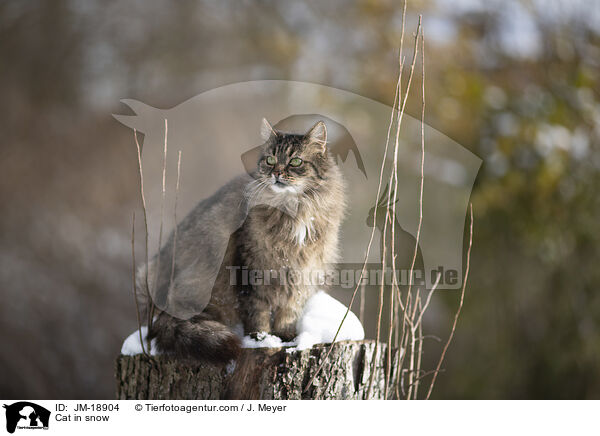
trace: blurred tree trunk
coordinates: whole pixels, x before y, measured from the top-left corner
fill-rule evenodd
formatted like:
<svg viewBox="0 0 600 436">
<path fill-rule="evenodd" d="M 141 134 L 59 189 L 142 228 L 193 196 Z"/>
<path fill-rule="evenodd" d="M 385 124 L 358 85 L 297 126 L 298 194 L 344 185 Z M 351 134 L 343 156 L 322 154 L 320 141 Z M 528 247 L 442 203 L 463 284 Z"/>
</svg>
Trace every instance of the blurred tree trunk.
<svg viewBox="0 0 600 436">
<path fill-rule="evenodd" d="M 148 358 L 143 355 L 117 357 L 116 365 L 117 399 L 262 399 L 266 400 L 289 399 L 366 399 L 375 345 L 375 341 L 343 341 L 335 344 L 320 373 L 306 390 L 307 385 L 327 353 L 329 345 L 321 344 L 307 350 L 288 352 L 284 349 L 276 348 L 244 349 L 235 367 L 221 367 L 199 362 L 181 362 L 162 356 Z M 386 345 L 380 343 L 377 351 L 375 371 L 369 399 L 383 399 L 387 356 Z M 391 364 L 392 372 L 388 389 L 388 398 L 394 397 L 394 384 L 398 353 L 393 349 Z"/>
</svg>

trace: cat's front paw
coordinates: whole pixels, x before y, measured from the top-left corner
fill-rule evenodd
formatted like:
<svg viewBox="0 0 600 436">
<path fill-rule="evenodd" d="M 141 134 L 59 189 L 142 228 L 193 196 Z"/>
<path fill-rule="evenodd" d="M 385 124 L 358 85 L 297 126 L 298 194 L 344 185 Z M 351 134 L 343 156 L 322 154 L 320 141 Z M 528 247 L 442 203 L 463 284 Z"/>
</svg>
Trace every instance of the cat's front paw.
<svg viewBox="0 0 600 436">
<path fill-rule="evenodd" d="M 279 337 L 285 342 L 292 342 L 297 335 L 296 329 L 297 315 L 295 312 L 288 309 L 282 309 L 277 312 L 274 321 L 272 331 L 273 329 L 273 334 Z"/>
<path fill-rule="evenodd" d="M 261 341 L 265 339 L 268 335 L 268 333 L 264 331 L 253 331 L 255 332 L 251 332 L 247 335 L 251 338 L 257 341 Z"/>
<path fill-rule="evenodd" d="M 277 331 L 275 331 L 272 333 L 281 339 L 281 340 L 285 342 L 289 342 L 293 341 L 296 337 L 296 329 L 294 328 L 284 328 Z"/>
</svg>

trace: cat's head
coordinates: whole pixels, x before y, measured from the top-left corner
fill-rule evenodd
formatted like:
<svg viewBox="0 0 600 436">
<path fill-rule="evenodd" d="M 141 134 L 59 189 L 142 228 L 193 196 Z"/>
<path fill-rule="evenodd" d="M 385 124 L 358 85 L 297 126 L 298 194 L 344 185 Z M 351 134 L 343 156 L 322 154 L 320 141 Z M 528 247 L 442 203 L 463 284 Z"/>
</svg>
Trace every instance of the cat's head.
<svg viewBox="0 0 600 436">
<path fill-rule="evenodd" d="M 324 121 L 319 121 L 304 134 L 287 133 L 275 130 L 264 118 L 261 129 L 261 136 L 265 142 L 262 148 L 255 175 L 256 179 L 261 181 L 263 186 L 277 194 L 300 194 L 317 189 L 326 182 L 329 170 L 333 164 L 328 155 L 327 148 L 327 131 Z"/>
</svg>

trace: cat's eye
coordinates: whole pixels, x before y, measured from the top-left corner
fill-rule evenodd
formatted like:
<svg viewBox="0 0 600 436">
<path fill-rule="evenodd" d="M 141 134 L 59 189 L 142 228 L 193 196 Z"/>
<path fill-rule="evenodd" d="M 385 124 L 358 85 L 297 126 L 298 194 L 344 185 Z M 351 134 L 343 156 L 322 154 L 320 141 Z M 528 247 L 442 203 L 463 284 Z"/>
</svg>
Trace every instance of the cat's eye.
<svg viewBox="0 0 600 436">
<path fill-rule="evenodd" d="M 291 159 L 289 163 L 291 167 L 298 167 L 303 163 L 302 159 L 296 157 L 296 158 Z"/>
<path fill-rule="evenodd" d="M 273 156 L 268 156 L 266 159 L 266 163 L 271 166 L 275 165 L 276 161 L 275 157 Z"/>
</svg>

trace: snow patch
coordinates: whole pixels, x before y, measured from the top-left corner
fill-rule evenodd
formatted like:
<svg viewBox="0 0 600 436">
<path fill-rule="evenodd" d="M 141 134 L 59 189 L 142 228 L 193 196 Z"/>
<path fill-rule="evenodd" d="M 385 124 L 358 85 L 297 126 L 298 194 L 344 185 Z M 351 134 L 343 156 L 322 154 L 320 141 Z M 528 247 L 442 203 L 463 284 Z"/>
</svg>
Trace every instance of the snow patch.
<svg viewBox="0 0 600 436">
<path fill-rule="evenodd" d="M 242 348 L 280 348 L 286 346 L 292 346 L 296 344 L 292 342 L 283 342 L 281 338 L 264 332 L 259 332 L 256 339 L 251 338 L 250 336 L 244 336 L 242 339 Z"/>
<path fill-rule="evenodd" d="M 140 354 L 143 352 L 141 344 L 140 339 L 139 329 L 128 336 L 123 343 L 121 350 L 121 355 L 133 355 Z M 154 338 L 151 342 L 151 346 L 152 347 L 148 347 L 147 335 L 147 327 L 142 325 L 141 330 L 141 335 L 144 341 L 144 345 L 146 352 L 150 348 L 150 354 L 155 355 L 159 354 L 156 347 L 156 341 Z"/>
<path fill-rule="evenodd" d="M 265 332 L 259 333 L 257 340 L 247 336 L 242 337 L 243 329 L 242 325 L 237 325 L 232 329 L 242 340 L 242 348 L 275 348 L 288 347 L 287 352 L 307 349 L 318 343 L 331 343 L 343 318 L 347 311 L 347 307 L 323 291 L 319 291 L 308 300 L 303 313 L 296 326 L 299 333 L 293 342 L 284 342 L 278 337 Z M 354 313 L 350 310 L 343 324 L 336 341 L 351 340 L 364 340 L 364 330 L 361 323 Z M 142 353 L 138 329 L 124 341 L 121 351 L 122 355 L 133 355 Z M 143 326 L 141 330 L 143 339 L 147 348 L 147 327 Z M 152 340 L 151 355 L 157 355 L 155 340 Z"/>
<path fill-rule="evenodd" d="M 302 316 L 297 323 L 297 330 L 299 334 L 295 341 L 298 349 L 302 350 L 309 348 L 318 343 L 331 343 L 347 310 L 347 307 L 323 291 L 319 291 L 309 299 L 306 305 Z M 352 340 L 364 340 L 364 329 L 358 317 L 350 310 L 335 341 Z"/>
</svg>

